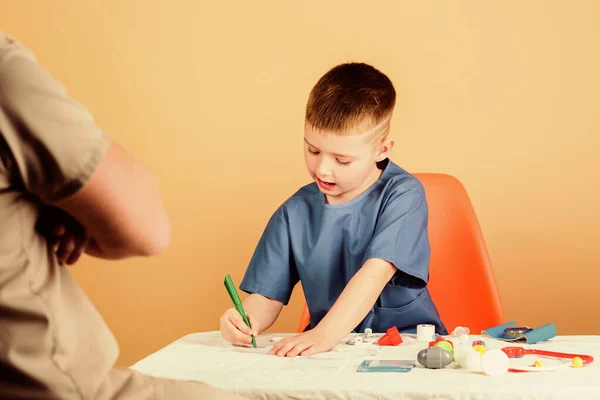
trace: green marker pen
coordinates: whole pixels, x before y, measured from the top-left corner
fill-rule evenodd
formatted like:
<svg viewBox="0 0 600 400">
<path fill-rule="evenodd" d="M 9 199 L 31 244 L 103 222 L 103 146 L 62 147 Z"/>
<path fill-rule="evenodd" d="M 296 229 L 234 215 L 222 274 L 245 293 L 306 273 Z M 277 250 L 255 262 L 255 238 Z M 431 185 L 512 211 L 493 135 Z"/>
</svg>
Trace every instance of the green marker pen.
<svg viewBox="0 0 600 400">
<path fill-rule="evenodd" d="M 232 280 L 229 274 L 227 274 L 224 281 L 224 284 L 229 294 L 229 295 L 233 302 L 235 307 L 242 317 L 247 326 L 251 328 L 251 326 L 243 308 L 242 303 L 236 290 Z M 255 349 L 257 347 L 256 342 L 254 336 L 252 336 L 252 344 Z"/>
</svg>

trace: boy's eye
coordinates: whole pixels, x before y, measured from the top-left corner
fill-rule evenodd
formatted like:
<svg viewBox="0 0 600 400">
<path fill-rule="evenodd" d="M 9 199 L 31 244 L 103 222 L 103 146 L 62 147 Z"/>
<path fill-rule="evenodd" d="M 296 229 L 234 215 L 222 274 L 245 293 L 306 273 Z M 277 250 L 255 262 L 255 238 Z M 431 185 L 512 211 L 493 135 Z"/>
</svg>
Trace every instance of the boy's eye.
<svg viewBox="0 0 600 400">
<path fill-rule="evenodd" d="M 319 154 L 319 152 L 315 150 L 308 148 L 310 149 L 308 149 L 310 153 L 315 155 Z"/>
<path fill-rule="evenodd" d="M 348 165 L 353 161 L 341 161 L 336 159 L 337 162 L 342 165 Z"/>
</svg>

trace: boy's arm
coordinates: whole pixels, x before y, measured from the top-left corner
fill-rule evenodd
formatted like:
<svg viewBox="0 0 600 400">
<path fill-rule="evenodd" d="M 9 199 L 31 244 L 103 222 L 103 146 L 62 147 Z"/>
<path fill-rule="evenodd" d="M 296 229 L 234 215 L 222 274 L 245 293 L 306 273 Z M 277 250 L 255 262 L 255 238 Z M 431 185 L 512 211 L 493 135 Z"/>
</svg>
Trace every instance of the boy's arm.
<svg viewBox="0 0 600 400">
<path fill-rule="evenodd" d="M 393 276 L 397 270 L 394 265 L 382 259 L 373 258 L 366 261 L 359 270 L 348 283 L 331 309 L 315 328 L 305 333 L 289 338 L 284 339 L 274 345 L 271 354 L 292 357 L 300 354 L 309 355 L 330 350 L 345 336 L 360 323 L 372 308 L 383 289 Z"/>
<path fill-rule="evenodd" d="M 348 283 L 330 310 L 315 328 L 322 331 L 325 335 L 336 343 L 353 330 L 364 318 L 373 307 L 385 286 L 397 271 L 397 267 L 385 260 L 373 258 L 366 261 L 359 270 Z"/>
<path fill-rule="evenodd" d="M 251 313 L 258 322 L 258 330 L 257 334 L 270 328 L 279 315 L 283 307 L 283 303 L 276 300 L 270 299 L 259 294 L 254 294 L 249 295 L 243 302 L 243 306 L 246 311 Z"/>
<path fill-rule="evenodd" d="M 243 344 L 249 344 L 251 341 L 251 335 L 256 336 L 271 326 L 278 316 L 283 306 L 283 303 L 270 299 L 259 294 L 250 294 L 242 303 L 250 323 L 250 327 L 247 326 L 242 317 L 236 308 L 230 308 L 221 316 L 220 323 L 220 328 L 222 336 L 227 340 L 233 343 Z"/>
</svg>

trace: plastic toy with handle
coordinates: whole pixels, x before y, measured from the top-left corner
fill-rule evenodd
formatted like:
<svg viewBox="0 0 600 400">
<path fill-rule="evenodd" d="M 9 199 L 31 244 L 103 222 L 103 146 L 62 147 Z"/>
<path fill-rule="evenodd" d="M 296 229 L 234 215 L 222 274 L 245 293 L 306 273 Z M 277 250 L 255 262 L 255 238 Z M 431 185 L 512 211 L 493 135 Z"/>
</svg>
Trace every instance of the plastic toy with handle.
<svg viewBox="0 0 600 400">
<path fill-rule="evenodd" d="M 577 358 L 581 360 L 582 366 L 592 363 L 594 360 L 593 356 L 580 354 L 565 353 L 535 349 L 528 349 L 518 346 L 508 346 L 501 349 L 510 358 L 520 358 L 526 355 L 535 355 L 560 359 L 570 359 L 572 360 Z M 535 369 L 525 368 L 516 368 L 514 367 L 509 369 L 510 372 L 525 372 L 532 371 Z"/>
</svg>

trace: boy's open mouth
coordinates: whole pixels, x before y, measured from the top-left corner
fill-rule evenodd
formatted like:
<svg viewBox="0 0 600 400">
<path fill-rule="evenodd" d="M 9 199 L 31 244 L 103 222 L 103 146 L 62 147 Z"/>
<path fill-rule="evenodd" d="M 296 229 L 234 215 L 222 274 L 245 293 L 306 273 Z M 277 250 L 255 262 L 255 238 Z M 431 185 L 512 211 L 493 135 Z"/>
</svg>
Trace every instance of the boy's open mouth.
<svg viewBox="0 0 600 400">
<path fill-rule="evenodd" d="M 331 190 L 335 185 L 335 183 L 332 183 L 324 181 L 318 178 L 316 178 L 318 185 L 322 188 L 326 190 Z"/>
</svg>

